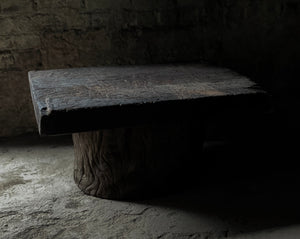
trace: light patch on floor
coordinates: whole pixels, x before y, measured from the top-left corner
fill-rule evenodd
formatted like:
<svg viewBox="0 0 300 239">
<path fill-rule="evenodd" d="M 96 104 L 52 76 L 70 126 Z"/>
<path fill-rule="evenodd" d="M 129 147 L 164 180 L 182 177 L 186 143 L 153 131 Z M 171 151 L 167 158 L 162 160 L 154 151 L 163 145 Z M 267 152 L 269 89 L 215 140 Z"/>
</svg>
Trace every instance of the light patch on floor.
<svg viewBox="0 0 300 239">
<path fill-rule="evenodd" d="M 36 135 L 12 140 L 0 140 L 0 238 L 6 239 L 13 238 L 17 239 L 28 238 L 42 239 L 49 238 L 165 238 L 171 239 L 175 238 L 239 238 L 243 239 L 254 238 L 280 238 L 284 235 L 291 236 L 283 238 L 300 238 L 292 236 L 300 235 L 300 228 L 296 225 L 289 227 L 278 227 L 278 223 L 268 223 L 260 229 L 260 222 L 255 219 L 261 217 L 254 214 L 261 209 L 256 209 L 250 213 L 241 206 L 250 202 L 242 196 L 233 200 L 232 193 L 221 185 L 192 190 L 157 198 L 137 202 L 115 201 L 96 198 L 85 195 L 78 189 L 73 180 L 73 148 L 70 138 L 40 138 Z M 271 229 L 273 224 L 275 229 Z"/>
</svg>

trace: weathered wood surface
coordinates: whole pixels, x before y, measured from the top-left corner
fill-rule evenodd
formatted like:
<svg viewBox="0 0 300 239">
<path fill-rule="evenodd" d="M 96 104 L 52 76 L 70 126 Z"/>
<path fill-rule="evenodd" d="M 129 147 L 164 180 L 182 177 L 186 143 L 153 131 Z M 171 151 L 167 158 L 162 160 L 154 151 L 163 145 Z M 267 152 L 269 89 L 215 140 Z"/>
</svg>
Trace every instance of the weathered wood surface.
<svg viewBox="0 0 300 239">
<path fill-rule="evenodd" d="M 74 178 L 76 183 L 83 192 L 89 195 L 103 198 L 118 199 L 142 197 L 146 195 L 153 195 L 162 191 L 167 192 L 171 187 L 175 187 L 177 191 L 189 181 L 202 150 L 203 138 L 203 132 L 201 128 L 196 126 L 190 122 L 174 122 L 165 124 L 152 124 L 140 126 L 79 133 L 74 133 L 73 138 L 75 153 L 75 165 Z"/>
<path fill-rule="evenodd" d="M 184 117 L 196 111 L 216 107 L 218 104 L 220 108 L 232 104 L 239 104 L 244 107 L 254 103 L 259 104 L 255 99 L 265 94 L 257 85 L 246 77 L 240 75 L 228 69 L 196 64 L 187 64 L 185 65 L 160 65 L 138 66 L 110 66 L 90 68 L 61 69 L 57 70 L 35 71 L 28 72 L 33 102 L 40 133 L 45 134 L 58 134 L 117 127 L 146 122 L 152 119 L 162 119 L 170 117 Z"/>
</svg>

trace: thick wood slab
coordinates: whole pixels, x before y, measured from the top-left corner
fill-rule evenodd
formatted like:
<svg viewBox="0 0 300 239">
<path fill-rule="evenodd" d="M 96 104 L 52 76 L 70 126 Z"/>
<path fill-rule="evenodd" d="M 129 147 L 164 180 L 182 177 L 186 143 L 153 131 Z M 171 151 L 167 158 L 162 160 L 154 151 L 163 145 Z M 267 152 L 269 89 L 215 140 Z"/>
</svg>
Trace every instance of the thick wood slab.
<svg viewBox="0 0 300 239">
<path fill-rule="evenodd" d="M 215 110 L 229 106 L 238 105 L 246 108 L 254 104 L 259 105 L 261 98 L 265 93 L 258 88 L 256 84 L 247 78 L 227 69 L 197 64 L 187 64 L 185 65 L 160 65 L 138 66 L 112 66 L 89 68 L 65 69 L 29 72 L 29 77 L 32 96 L 36 117 L 38 123 L 40 134 L 60 134 L 126 126 L 158 120 L 158 121 L 170 119 L 176 117 L 190 117 L 197 112 L 204 114 L 207 110 Z"/>
</svg>

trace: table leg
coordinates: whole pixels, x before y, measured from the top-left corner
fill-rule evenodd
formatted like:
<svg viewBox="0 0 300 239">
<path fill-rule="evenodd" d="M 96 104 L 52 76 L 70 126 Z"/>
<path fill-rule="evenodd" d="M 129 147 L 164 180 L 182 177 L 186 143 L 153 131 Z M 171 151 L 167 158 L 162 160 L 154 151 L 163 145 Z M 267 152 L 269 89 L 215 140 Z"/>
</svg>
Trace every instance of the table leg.
<svg viewBox="0 0 300 239">
<path fill-rule="evenodd" d="M 199 160 L 199 155 L 202 151 L 203 139 L 203 132 L 189 123 L 185 122 L 173 123 L 155 124 L 140 126 L 79 133 L 74 133 L 73 138 L 75 153 L 75 163 L 74 178 L 76 183 L 84 193 L 98 197 L 112 199 L 117 199 L 134 198 L 157 191 L 167 189 L 171 183 L 173 185 L 181 181 L 188 174 L 188 170 L 193 167 L 195 160 Z"/>
</svg>

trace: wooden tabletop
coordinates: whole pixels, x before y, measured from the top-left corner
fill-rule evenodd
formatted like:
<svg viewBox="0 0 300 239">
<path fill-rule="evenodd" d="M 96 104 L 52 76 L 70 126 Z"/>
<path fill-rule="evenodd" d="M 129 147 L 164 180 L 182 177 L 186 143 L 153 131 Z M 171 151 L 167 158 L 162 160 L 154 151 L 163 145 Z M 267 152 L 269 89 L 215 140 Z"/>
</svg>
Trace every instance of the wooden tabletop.
<svg viewBox="0 0 300 239">
<path fill-rule="evenodd" d="M 154 119 L 178 116 L 188 117 L 196 111 L 212 106 L 231 104 L 236 101 L 245 107 L 253 102 L 253 99 L 265 94 L 257 85 L 246 77 L 240 75 L 228 69 L 198 64 L 175 65 L 166 65 L 122 66 L 108 66 L 88 68 L 61 69 L 29 72 L 29 79 L 33 103 L 40 134 L 61 134 L 105 128 L 119 127 L 130 124 L 135 124 Z"/>
</svg>

